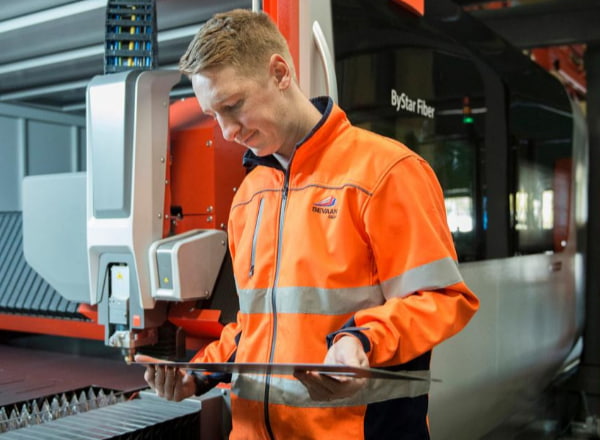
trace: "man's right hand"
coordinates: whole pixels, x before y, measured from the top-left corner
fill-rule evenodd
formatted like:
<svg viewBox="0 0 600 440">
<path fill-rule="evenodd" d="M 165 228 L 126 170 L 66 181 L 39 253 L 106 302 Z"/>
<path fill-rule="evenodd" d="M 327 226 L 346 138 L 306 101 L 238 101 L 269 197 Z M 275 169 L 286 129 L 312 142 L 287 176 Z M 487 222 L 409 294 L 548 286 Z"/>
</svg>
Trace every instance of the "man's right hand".
<svg viewBox="0 0 600 440">
<path fill-rule="evenodd" d="M 178 368 L 163 366 L 148 365 L 144 374 L 144 379 L 157 395 L 171 401 L 180 401 L 184 399 L 195 395 L 197 387 L 194 376 L 185 372 Z M 145 355 L 138 354 L 134 356 L 136 362 L 167 362 L 163 360 Z"/>
<path fill-rule="evenodd" d="M 316 401 L 329 401 L 349 397 L 355 394 L 366 385 L 366 379 L 344 376 L 331 376 L 315 372 L 297 371 L 294 375 L 307 389 L 312 399 Z M 332 364 L 347 365 L 368 368 L 369 364 L 368 358 L 359 339 L 351 335 L 344 335 L 330 347 L 323 362 L 325 364 Z"/>
</svg>

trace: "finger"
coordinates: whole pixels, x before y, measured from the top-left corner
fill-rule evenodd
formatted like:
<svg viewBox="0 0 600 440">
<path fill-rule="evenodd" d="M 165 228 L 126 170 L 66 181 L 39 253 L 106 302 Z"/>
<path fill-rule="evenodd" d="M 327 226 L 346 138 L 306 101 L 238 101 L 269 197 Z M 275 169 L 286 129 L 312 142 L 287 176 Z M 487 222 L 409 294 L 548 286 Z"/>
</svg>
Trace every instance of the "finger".
<svg viewBox="0 0 600 440">
<path fill-rule="evenodd" d="M 325 373 L 321 373 L 321 377 L 322 376 L 324 381 L 327 380 L 333 381 L 336 383 L 343 383 L 351 379 L 349 376 L 345 375 L 341 375 L 337 374 L 337 375 Z"/>
<path fill-rule="evenodd" d="M 294 375 L 304 384 L 311 398 L 316 401 L 329 401 L 349 397 L 355 394 L 366 385 L 366 379 L 343 375 L 338 376 L 312 372 L 298 372 Z"/>
<path fill-rule="evenodd" d="M 155 375 L 154 379 L 155 385 L 155 390 L 158 396 L 160 397 L 164 397 L 164 393 L 165 373 L 166 368 L 164 367 L 156 367 L 155 370 Z"/>
<path fill-rule="evenodd" d="M 164 396 L 167 400 L 173 400 L 175 392 L 175 388 L 177 385 L 177 381 L 179 378 L 178 370 L 174 368 L 170 368 L 166 367 L 165 370 L 164 394 Z"/>
<path fill-rule="evenodd" d="M 335 391 L 335 398 L 344 398 L 349 397 L 356 394 L 366 383 L 366 379 L 362 378 L 349 378 L 349 380 L 339 386 Z"/>
<path fill-rule="evenodd" d="M 144 376 L 145 380 L 152 389 L 155 389 L 155 367 L 153 366 L 148 366 L 145 371 Z"/>
<path fill-rule="evenodd" d="M 303 382 L 304 380 L 308 380 L 309 376 L 308 372 L 303 370 L 295 370 L 293 374 L 294 376 L 294 377 Z"/>
<path fill-rule="evenodd" d="M 174 400 L 178 402 L 184 399 L 193 395 L 196 389 L 196 384 L 194 378 L 191 374 L 183 374 L 180 383 L 175 387 L 174 394 Z"/>
<path fill-rule="evenodd" d="M 152 389 L 156 389 L 156 379 L 157 371 L 154 365 L 147 365 L 144 374 L 144 379 L 147 383 Z M 151 363 L 158 362 L 164 362 L 163 360 L 146 355 L 141 354 L 137 354 L 133 357 L 135 362 L 146 363 L 153 362 Z"/>
<path fill-rule="evenodd" d="M 369 360 L 365 353 L 363 352 L 359 358 L 359 366 L 362 368 L 368 368 L 370 367 Z"/>
<path fill-rule="evenodd" d="M 335 396 L 337 387 L 339 383 L 337 380 L 331 377 L 314 372 L 298 372 L 294 374 L 303 384 L 306 388 L 311 398 L 316 401 L 325 401 L 332 400 Z"/>
<path fill-rule="evenodd" d="M 146 355 L 142 354 L 136 354 L 134 357 L 135 362 L 166 362 L 165 360 Z"/>
<path fill-rule="evenodd" d="M 312 400 L 323 400 L 322 392 L 319 385 L 318 380 L 311 372 L 303 371 L 295 371 L 294 375 L 304 386 L 307 390 Z"/>
<path fill-rule="evenodd" d="M 318 387 L 321 380 L 320 375 L 317 373 L 309 371 L 294 371 L 294 376 L 304 384 L 306 385 L 304 386 Z"/>
</svg>

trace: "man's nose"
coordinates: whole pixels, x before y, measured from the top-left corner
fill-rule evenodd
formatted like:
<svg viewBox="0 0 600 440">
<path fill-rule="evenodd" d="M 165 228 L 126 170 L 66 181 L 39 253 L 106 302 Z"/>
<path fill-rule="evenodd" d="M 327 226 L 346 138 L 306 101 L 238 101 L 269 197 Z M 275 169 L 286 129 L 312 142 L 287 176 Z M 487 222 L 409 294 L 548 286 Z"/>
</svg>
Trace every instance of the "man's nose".
<svg viewBox="0 0 600 440">
<path fill-rule="evenodd" d="M 222 131 L 224 139 L 231 142 L 235 141 L 238 134 L 240 130 L 240 124 L 236 121 L 230 118 L 218 118 L 218 122 Z"/>
</svg>

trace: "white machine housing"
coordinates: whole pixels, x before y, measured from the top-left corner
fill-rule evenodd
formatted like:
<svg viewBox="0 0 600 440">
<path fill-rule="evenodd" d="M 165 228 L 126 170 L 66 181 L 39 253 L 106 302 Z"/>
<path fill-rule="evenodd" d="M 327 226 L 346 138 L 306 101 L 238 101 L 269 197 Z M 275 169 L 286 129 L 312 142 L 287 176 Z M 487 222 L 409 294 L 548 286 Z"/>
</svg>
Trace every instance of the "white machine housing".
<svg viewBox="0 0 600 440">
<path fill-rule="evenodd" d="M 105 344 L 123 349 L 130 359 L 138 347 L 156 344 L 161 338 L 159 331 L 167 320 L 168 309 L 166 300 L 179 301 L 210 298 L 226 252 L 226 232 L 197 230 L 163 239 L 165 220 L 169 221 L 169 212 L 165 212 L 165 187 L 167 183 L 169 93 L 180 78 L 178 71 L 132 71 L 94 77 L 88 86 L 87 115 L 87 252 L 89 260 L 90 304 L 98 304 L 98 320 L 105 328 Z"/>
<path fill-rule="evenodd" d="M 153 242 L 162 238 L 167 150 L 169 91 L 181 79 L 178 71 L 129 71 L 121 73 L 94 77 L 88 86 L 87 131 L 88 156 L 87 162 L 87 244 L 89 259 L 90 293 L 90 304 L 97 304 L 101 298 L 104 275 L 100 266 L 100 255 L 107 253 L 128 254 L 133 256 L 132 281 L 137 287 L 138 302 L 145 310 L 154 307 L 154 300 L 150 293 L 150 269 L 148 250 Z"/>
<path fill-rule="evenodd" d="M 207 299 L 211 296 L 226 250 L 226 232 L 218 230 L 193 230 L 186 233 L 156 241 L 150 247 L 149 252 L 152 296 L 157 299 L 182 301 L 197 299 Z"/>
</svg>

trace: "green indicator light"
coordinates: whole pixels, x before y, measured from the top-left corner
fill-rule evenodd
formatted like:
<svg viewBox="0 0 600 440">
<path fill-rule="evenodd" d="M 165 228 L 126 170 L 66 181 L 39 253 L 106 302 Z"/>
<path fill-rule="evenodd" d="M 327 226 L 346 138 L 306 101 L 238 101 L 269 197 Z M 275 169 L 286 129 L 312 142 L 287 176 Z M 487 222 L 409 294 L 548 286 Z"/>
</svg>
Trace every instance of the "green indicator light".
<svg viewBox="0 0 600 440">
<path fill-rule="evenodd" d="M 463 123 L 466 124 L 472 124 L 474 121 L 473 117 L 469 116 L 464 116 L 463 119 Z"/>
</svg>

